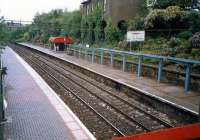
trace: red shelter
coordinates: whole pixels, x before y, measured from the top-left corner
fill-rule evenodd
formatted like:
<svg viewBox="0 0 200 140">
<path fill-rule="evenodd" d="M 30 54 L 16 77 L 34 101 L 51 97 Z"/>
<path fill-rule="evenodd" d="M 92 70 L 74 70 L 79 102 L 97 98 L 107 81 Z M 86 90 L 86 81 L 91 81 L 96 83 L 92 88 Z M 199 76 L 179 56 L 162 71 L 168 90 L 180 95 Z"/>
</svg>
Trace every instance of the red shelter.
<svg viewBox="0 0 200 140">
<path fill-rule="evenodd" d="M 72 44 L 73 44 L 73 39 L 70 37 L 51 37 L 50 39 L 49 37 L 49 42 L 53 43 L 57 43 L 60 44 L 58 43 L 64 44 L 69 44 L 67 45 Z"/>
<path fill-rule="evenodd" d="M 49 38 L 49 41 L 51 45 L 51 49 L 58 51 L 64 51 L 65 47 L 69 45 L 73 44 L 73 39 L 70 37 L 53 37 Z"/>
</svg>

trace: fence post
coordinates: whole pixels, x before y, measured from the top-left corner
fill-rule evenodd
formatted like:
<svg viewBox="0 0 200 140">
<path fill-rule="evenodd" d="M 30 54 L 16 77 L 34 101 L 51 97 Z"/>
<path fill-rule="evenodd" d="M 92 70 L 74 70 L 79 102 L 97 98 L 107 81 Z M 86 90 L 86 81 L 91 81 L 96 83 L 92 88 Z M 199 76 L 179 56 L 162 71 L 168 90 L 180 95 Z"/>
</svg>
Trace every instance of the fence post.
<svg viewBox="0 0 200 140">
<path fill-rule="evenodd" d="M 189 89 L 190 83 L 190 79 L 191 65 L 190 64 L 186 64 L 186 71 L 185 84 L 185 91 L 186 93 Z"/>
<path fill-rule="evenodd" d="M 138 77 L 140 77 L 142 72 L 142 66 L 143 56 L 139 56 L 138 69 Z"/>
<path fill-rule="evenodd" d="M 110 55 L 110 64 L 112 68 L 113 66 L 113 52 L 111 50 Z"/>
<path fill-rule="evenodd" d="M 79 60 L 81 57 L 82 48 L 79 48 Z"/>
<path fill-rule="evenodd" d="M 88 61 L 88 48 L 85 48 L 85 60 Z"/>
<path fill-rule="evenodd" d="M 125 72 L 126 68 L 126 55 L 124 54 L 122 55 L 123 59 L 123 72 Z"/>
<path fill-rule="evenodd" d="M 94 63 L 95 50 L 96 49 L 92 48 L 92 63 Z"/>
<path fill-rule="evenodd" d="M 104 51 L 102 49 L 101 51 L 101 55 L 100 53 L 101 57 L 100 60 L 100 64 L 104 65 L 103 64 Z"/>
<path fill-rule="evenodd" d="M 76 51 L 74 46 L 73 51 L 73 56 L 76 56 Z"/>
<path fill-rule="evenodd" d="M 158 69 L 158 76 L 157 83 L 160 83 L 161 82 L 162 74 L 163 60 L 164 59 L 160 59 Z"/>
</svg>

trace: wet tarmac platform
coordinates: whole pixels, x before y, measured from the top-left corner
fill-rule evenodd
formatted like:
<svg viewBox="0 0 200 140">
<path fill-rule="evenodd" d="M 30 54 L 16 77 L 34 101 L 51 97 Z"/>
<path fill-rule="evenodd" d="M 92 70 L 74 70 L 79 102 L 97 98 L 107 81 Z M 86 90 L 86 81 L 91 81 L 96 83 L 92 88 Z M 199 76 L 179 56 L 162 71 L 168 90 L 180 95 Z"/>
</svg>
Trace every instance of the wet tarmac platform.
<svg viewBox="0 0 200 140">
<path fill-rule="evenodd" d="M 120 70 L 109 67 L 108 66 L 95 63 L 93 65 L 92 63 L 76 57 L 67 55 L 66 52 L 58 52 L 52 51 L 47 48 L 46 48 L 28 43 L 21 43 L 21 44 L 26 46 L 46 53 L 57 57 L 65 60 L 69 62 L 84 68 L 97 73 L 106 77 L 113 79 L 113 80 L 123 84 L 136 90 L 138 90 L 149 96 L 154 97 L 160 100 L 168 103 L 178 107 L 194 113 L 194 114 L 198 114 L 199 110 L 200 98 L 200 94 L 199 92 L 189 91 L 185 94 L 184 87 L 179 86 L 165 83 L 158 84 L 156 80 L 148 78 L 149 77 L 137 77 L 137 75 L 133 73 L 124 72 Z"/>
<path fill-rule="evenodd" d="M 6 115 L 7 121 L 0 125 L 3 129 L 4 139 L 7 140 L 93 140 L 95 139 L 91 133 L 88 130 L 72 112 L 56 94 L 45 82 L 28 64 L 11 49 L 7 47 L 2 55 L 4 66 L 7 67 L 7 74 L 5 78 L 5 87 L 6 97 L 8 104 L 6 111 Z"/>
</svg>

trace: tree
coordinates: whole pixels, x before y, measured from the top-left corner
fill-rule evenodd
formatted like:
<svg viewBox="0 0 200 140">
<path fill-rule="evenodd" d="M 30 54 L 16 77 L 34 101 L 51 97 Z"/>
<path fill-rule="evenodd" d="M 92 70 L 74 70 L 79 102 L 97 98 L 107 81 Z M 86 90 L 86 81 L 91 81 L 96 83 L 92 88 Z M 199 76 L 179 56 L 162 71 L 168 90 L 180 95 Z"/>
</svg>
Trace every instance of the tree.
<svg viewBox="0 0 200 140">
<path fill-rule="evenodd" d="M 168 8 L 164 9 L 156 9 L 150 12 L 148 16 L 145 19 L 145 24 L 144 24 L 146 29 L 176 29 L 185 28 L 185 22 L 183 20 L 186 15 L 186 12 L 181 8 L 177 6 L 169 6 Z"/>
<path fill-rule="evenodd" d="M 5 23 L 4 22 L 4 17 L 1 17 L 0 22 L 0 45 L 3 44 L 7 43 L 9 39 L 9 34 L 8 29 Z"/>
<path fill-rule="evenodd" d="M 184 9 L 188 9 L 192 7 L 195 7 L 197 4 L 198 0 L 156 0 L 156 1 L 153 6 L 154 10 L 156 8 L 164 9 L 168 7 L 169 6 L 178 6 Z"/>
<path fill-rule="evenodd" d="M 111 21 L 109 21 L 108 24 L 105 29 L 105 33 L 106 41 L 111 43 L 114 42 L 118 42 L 120 37 L 120 32 L 117 27 L 113 25 Z"/>
</svg>

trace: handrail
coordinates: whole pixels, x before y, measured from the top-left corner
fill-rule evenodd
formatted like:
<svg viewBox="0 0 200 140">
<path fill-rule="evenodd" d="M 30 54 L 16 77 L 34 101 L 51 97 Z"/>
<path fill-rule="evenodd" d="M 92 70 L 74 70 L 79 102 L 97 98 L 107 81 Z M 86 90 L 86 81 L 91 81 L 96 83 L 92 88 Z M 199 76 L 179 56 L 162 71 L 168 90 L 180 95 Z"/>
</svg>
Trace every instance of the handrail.
<svg viewBox="0 0 200 140">
<path fill-rule="evenodd" d="M 0 56 L 0 122 L 2 122 L 4 118 L 4 101 L 3 94 L 3 90 L 2 87 L 3 89 L 2 82 L 2 60 Z"/>
<path fill-rule="evenodd" d="M 3 82 L 3 75 L 5 74 L 6 68 L 3 67 L 3 61 L 2 63 L 1 53 L 0 55 L 0 123 L 3 121 L 5 121 L 5 108 L 4 104 L 5 100 L 4 97 Z"/>
<path fill-rule="evenodd" d="M 100 55 L 101 59 L 100 63 L 103 64 L 104 54 L 105 52 L 110 53 L 111 65 L 112 67 L 113 63 L 113 56 L 117 54 L 121 55 L 123 59 L 123 71 L 125 71 L 126 65 L 126 56 L 131 56 L 138 57 L 138 68 L 137 73 L 138 77 L 140 77 L 142 72 L 142 63 L 144 59 L 153 59 L 158 61 L 158 71 L 157 82 L 160 83 L 162 78 L 162 71 L 163 63 L 166 62 L 172 62 L 178 64 L 183 64 L 185 67 L 185 74 L 186 72 L 185 79 L 185 93 L 186 91 L 186 94 L 189 89 L 190 84 L 190 80 L 191 66 L 194 65 L 200 65 L 200 61 L 193 60 L 189 59 L 185 59 L 173 57 L 156 55 L 139 53 L 133 52 L 122 51 L 118 50 L 102 48 L 91 48 L 83 47 L 75 45 L 73 45 L 69 48 L 75 49 L 73 50 L 78 49 L 79 51 L 79 55 L 80 57 L 81 50 L 84 50 L 85 56 L 86 61 L 88 56 L 88 51 L 91 51 L 92 53 L 92 63 L 94 62 L 94 58 L 95 52 L 100 52 Z"/>
</svg>

